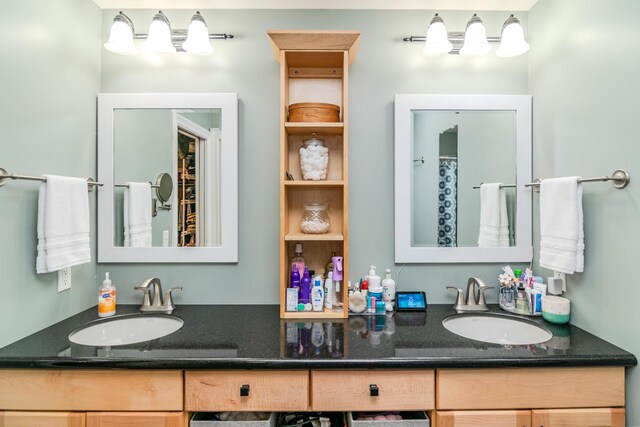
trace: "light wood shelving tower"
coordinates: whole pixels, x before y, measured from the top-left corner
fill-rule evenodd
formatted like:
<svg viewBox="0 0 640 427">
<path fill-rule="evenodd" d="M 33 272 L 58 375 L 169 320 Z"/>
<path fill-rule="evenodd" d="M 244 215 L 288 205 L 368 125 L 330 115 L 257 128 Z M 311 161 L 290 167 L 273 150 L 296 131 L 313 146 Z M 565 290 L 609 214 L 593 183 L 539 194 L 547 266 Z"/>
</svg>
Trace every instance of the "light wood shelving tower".
<svg viewBox="0 0 640 427">
<path fill-rule="evenodd" d="M 306 264 L 318 274 L 323 273 L 332 252 L 343 256 L 345 282 L 348 279 L 348 67 L 355 59 L 361 33 L 353 31 L 269 31 L 268 33 L 276 60 L 280 63 L 280 229 L 280 318 L 348 318 L 348 304 L 346 284 L 342 282 L 338 300 L 342 302 L 342 307 L 320 312 L 286 312 L 286 295 L 295 243 L 302 243 Z M 299 148 L 303 146 L 303 139 L 309 138 L 313 133 L 322 138 L 329 149 L 329 167 L 327 181 L 303 181 L 299 161 Z M 332 123 L 288 122 L 288 105 L 300 102 L 321 102 L 340 105 L 341 122 Z M 303 206 L 308 203 L 327 203 L 331 229 L 325 234 L 305 234 L 300 231 L 300 223 L 303 213 Z M 292 174 L 294 181 L 287 180 L 286 173 Z"/>
</svg>

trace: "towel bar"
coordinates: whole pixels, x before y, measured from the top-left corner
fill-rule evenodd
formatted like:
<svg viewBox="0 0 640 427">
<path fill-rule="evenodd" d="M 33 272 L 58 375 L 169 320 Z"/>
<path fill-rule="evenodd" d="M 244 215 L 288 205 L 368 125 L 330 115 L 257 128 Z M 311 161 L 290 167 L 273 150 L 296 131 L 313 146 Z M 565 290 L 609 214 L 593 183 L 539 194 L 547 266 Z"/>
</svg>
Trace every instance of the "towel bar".
<svg viewBox="0 0 640 427">
<path fill-rule="evenodd" d="M 516 185 L 514 184 L 504 184 L 500 185 L 500 188 L 516 188 Z M 482 187 L 478 186 L 474 186 L 473 189 L 479 189 Z M 483 184 L 485 183 L 481 183 L 481 185 Z"/>
<path fill-rule="evenodd" d="M 44 177 L 33 176 L 14 174 L 9 174 L 4 168 L 0 168 L 0 187 L 6 184 L 9 179 L 14 180 L 24 180 L 45 182 L 48 180 Z M 103 183 L 97 182 L 91 177 L 87 179 L 88 191 L 93 191 L 95 186 L 103 186 Z"/>
<path fill-rule="evenodd" d="M 630 180 L 630 176 L 628 172 L 622 169 L 618 169 L 613 172 L 611 176 L 606 176 L 587 178 L 582 178 L 577 181 L 580 183 L 599 182 L 603 182 L 612 181 L 612 184 L 615 188 L 620 189 L 625 188 L 629 184 Z M 534 191 L 539 192 L 541 181 L 538 177 L 534 182 L 525 184 L 526 187 L 534 187 Z"/>
</svg>

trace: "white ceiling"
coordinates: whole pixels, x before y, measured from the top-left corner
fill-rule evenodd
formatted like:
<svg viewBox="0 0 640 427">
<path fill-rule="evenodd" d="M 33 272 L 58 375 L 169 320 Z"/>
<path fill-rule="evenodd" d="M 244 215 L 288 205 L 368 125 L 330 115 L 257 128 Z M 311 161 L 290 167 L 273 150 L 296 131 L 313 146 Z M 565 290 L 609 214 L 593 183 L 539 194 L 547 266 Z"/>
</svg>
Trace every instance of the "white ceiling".
<svg viewBox="0 0 640 427">
<path fill-rule="evenodd" d="M 538 0 L 93 0 L 101 9 L 382 9 L 455 10 L 483 11 L 487 10 L 506 11 L 528 11 Z"/>
</svg>

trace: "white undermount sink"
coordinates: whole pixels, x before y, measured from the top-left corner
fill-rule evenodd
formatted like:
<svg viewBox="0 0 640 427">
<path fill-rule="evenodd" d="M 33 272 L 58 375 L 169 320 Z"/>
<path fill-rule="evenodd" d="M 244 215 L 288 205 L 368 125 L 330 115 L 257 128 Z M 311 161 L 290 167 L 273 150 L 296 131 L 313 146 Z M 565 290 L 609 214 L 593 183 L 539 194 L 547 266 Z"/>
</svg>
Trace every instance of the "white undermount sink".
<svg viewBox="0 0 640 427">
<path fill-rule="evenodd" d="M 497 344 L 508 345 L 523 345 L 536 344 L 548 341 L 553 336 L 551 332 L 545 328 L 533 322 L 513 316 L 487 313 L 474 313 L 472 314 L 461 314 L 448 317 L 443 320 L 443 326 L 451 332 L 460 336 L 474 340 Z"/>
<path fill-rule="evenodd" d="M 113 317 L 92 322 L 70 333 L 68 338 L 73 343 L 91 346 L 115 346 L 139 343 L 152 340 L 166 336 L 180 329 L 184 323 L 182 319 L 169 315 L 145 314 L 127 315 Z"/>
</svg>

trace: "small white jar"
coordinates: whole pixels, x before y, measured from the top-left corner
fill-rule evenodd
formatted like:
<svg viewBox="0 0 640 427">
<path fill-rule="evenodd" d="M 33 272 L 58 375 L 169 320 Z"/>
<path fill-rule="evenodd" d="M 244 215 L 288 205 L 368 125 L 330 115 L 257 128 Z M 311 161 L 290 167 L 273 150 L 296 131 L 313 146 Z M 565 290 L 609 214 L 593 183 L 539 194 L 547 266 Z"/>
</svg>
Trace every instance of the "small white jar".
<svg viewBox="0 0 640 427">
<path fill-rule="evenodd" d="M 303 180 L 326 180 L 327 176 L 329 157 L 329 149 L 324 146 L 324 141 L 314 136 L 303 141 L 305 146 L 299 149 L 300 163 L 301 172 Z"/>
<path fill-rule="evenodd" d="M 329 217 L 327 211 L 327 204 L 304 204 L 304 213 L 301 222 L 301 231 L 306 234 L 323 234 L 328 232 L 330 226 Z"/>
</svg>

